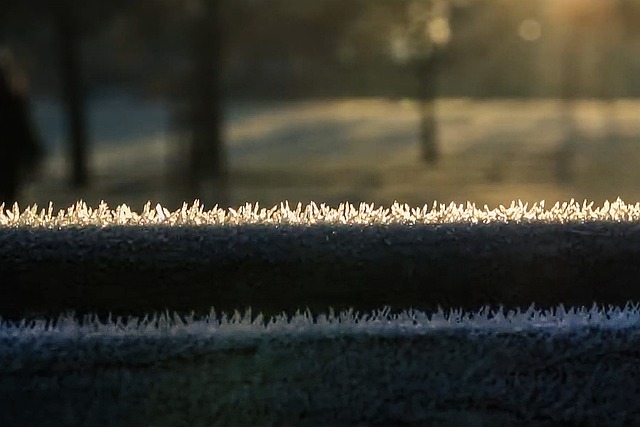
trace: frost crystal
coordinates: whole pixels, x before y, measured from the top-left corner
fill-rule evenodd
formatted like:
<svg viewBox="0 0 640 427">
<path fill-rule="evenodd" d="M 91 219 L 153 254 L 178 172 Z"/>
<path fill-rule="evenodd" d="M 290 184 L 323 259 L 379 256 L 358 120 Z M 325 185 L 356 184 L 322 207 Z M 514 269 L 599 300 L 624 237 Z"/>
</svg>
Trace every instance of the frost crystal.
<svg viewBox="0 0 640 427">
<path fill-rule="evenodd" d="M 37 320 L 14 322 L 0 320 L 0 339 L 46 337 L 57 339 L 69 338 L 78 339 L 83 336 L 106 337 L 162 336 L 167 337 L 190 336 L 210 337 L 218 339 L 246 337 L 250 339 L 258 336 L 283 334 L 288 336 L 312 334 L 318 337 L 367 333 L 401 335 L 424 334 L 430 331 L 456 329 L 494 331 L 519 331 L 544 329 L 548 331 L 567 331 L 578 328 L 623 329 L 640 326 L 640 305 L 629 303 L 623 308 L 611 306 L 606 308 L 595 305 L 590 309 L 584 307 L 567 309 L 562 305 L 552 309 L 536 309 L 533 304 L 526 310 L 495 311 L 485 307 L 476 312 L 464 312 L 460 310 L 438 311 L 431 314 L 412 309 L 392 314 L 388 308 L 367 313 L 355 312 L 351 310 L 336 313 L 332 310 L 327 314 L 321 314 L 315 319 L 309 311 L 297 312 L 289 318 L 284 314 L 265 320 L 262 313 L 253 318 L 250 310 L 242 314 L 237 310 L 230 316 L 224 313 L 220 316 L 212 309 L 209 315 L 195 320 L 194 315 L 180 317 L 177 313 L 162 313 L 140 319 L 136 317 L 100 320 L 96 316 L 88 315 L 80 322 L 70 314 L 61 315 L 55 320 Z"/>
<path fill-rule="evenodd" d="M 511 311 L 483 309 L 475 313 L 442 310 L 431 314 L 411 310 L 392 314 L 388 308 L 367 314 L 350 311 L 313 316 L 308 312 L 277 316 L 266 322 L 261 316 L 253 318 L 250 312 L 219 316 L 214 312 L 200 320 L 167 313 L 141 319 L 102 319 L 87 317 L 81 322 L 69 315 L 51 321 L 0 322 L 0 424 L 5 425 L 78 425 L 65 416 L 70 413 L 92 426 L 140 425 L 344 425 L 372 424 L 469 425 L 457 415 L 468 413 L 490 425 L 550 425 L 633 425 L 640 415 L 637 366 L 640 341 L 640 310 L 636 304 L 622 307 L 539 310 Z"/>
<path fill-rule="evenodd" d="M 372 204 L 362 203 L 357 207 L 349 203 L 342 203 L 336 208 L 314 203 L 304 206 L 300 203 L 292 209 L 287 201 L 268 209 L 249 203 L 237 208 L 221 209 L 217 205 L 207 212 L 197 199 L 190 207 L 186 202 L 181 209 L 171 212 L 159 204 L 154 207 L 148 202 L 141 213 L 134 212 L 127 205 L 121 205 L 112 210 L 103 202 L 96 208 L 91 208 L 81 201 L 66 209 L 54 213 L 53 204 L 39 211 L 36 204 L 21 211 L 17 203 L 10 209 L 6 209 L 4 204 L 0 205 L 0 227 L 44 227 L 53 228 L 87 226 L 141 226 L 160 225 L 183 226 L 218 225 L 230 226 L 248 224 L 278 225 L 285 224 L 306 226 L 320 224 L 368 225 L 465 223 L 469 224 L 538 222 L 543 223 L 582 223 L 592 221 L 603 221 L 632 222 L 640 220 L 640 203 L 627 204 L 619 198 L 613 202 L 606 201 L 600 208 L 593 208 L 593 202 L 557 202 L 553 207 L 546 209 L 544 201 L 532 204 L 513 201 L 508 207 L 502 206 L 492 209 L 485 205 L 481 208 L 470 202 L 457 205 L 453 202 L 447 205 L 434 202 L 432 206 L 414 207 L 396 202 L 389 208 L 377 207 Z"/>
</svg>

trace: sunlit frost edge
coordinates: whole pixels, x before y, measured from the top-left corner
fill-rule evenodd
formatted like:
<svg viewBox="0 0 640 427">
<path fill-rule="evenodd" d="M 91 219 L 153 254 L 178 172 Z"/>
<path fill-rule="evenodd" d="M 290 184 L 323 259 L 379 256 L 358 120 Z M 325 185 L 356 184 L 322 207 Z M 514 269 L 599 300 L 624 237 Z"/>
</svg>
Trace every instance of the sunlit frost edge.
<svg viewBox="0 0 640 427">
<path fill-rule="evenodd" d="M 568 202 L 558 202 L 548 209 L 543 201 L 530 205 L 521 201 L 513 202 L 507 207 L 502 205 L 492 210 L 486 205 L 479 209 L 474 203 L 458 204 L 445 204 L 434 202 L 431 206 L 415 207 L 395 202 L 391 207 L 377 207 L 373 204 L 361 203 L 357 207 L 349 203 L 342 203 L 337 207 L 313 203 L 304 206 L 300 203 L 293 209 L 287 201 L 268 209 L 251 203 L 235 208 L 222 209 L 216 205 L 208 211 L 197 199 L 191 206 L 184 202 L 183 207 L 173 212 L 158 204 L 154 207 L 149 201 L 139 214 L 125 204 L 112 209 L 103 201 L 94 209 L 81 200 L 67 209 L 55 211 L 52 203 L 44 210 L 35 205 L 22 209 L 15 203 L 9 210 L 4 204 L 0 204 L 0 227 L 46 227 L 51 228 L 87 226 L 159 226 L 238 225 L 252 224 L 275 225 L 284 224 L 297 225 L 338 224 L 353 225 L 426 224 L 461 223 L 473 224 L 530 222 L 555 223 L 602 221 L 633 222 L 640 221 L 640 203 L 628 204 L 618 198 L 613 202 L 605 201 L 601 207 L 595 207 L 593 202 L 584 201 L 580 203 L 572 199 Z"/>
</svg>

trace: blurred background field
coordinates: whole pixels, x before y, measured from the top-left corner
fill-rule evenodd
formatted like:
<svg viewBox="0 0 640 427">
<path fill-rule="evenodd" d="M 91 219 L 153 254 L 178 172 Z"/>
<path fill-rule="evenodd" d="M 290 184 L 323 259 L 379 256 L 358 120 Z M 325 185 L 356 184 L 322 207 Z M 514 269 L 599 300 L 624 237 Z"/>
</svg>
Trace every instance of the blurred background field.
<svg viewBox="0 0 640 427">
<path fill-rule="evenodd" d="M 60 0 L 47 5 L 37 1 L 7 0 L 0 7 L 0 46 L 12 55 L 27 83 L 33 123 L 47 153 L 39 170 L 24 181 L 16 200 L 20 203 L 63 208 L 81 198 L 93 206 L 103 199 L 112 206 L 125 203 L 138 210 L 148 199 L 173 209 L 198 197 L 208 206 L 236 206 L 253 201 L 269 207 L 282 201 L 337 204 L 344 201 L 390 204 L 395 200 L 413 205 L 470 201 L 492 207 L 519 199 L 527 202 L 589 199 L 599 203 L 619 197 L 630 203 L 640 200 L 640 145 L 640 0 L 395 0 L 320 0 L 312 2 L 289 0 L 146 0 L 105 2 Z"/>
<path fill-rule="evenodd" d="M 563 124 L 559 101 L 477 101 L 465 99 L 443 99 L 438 102 L 442 157 L 436 166 L 421 162 L 418 128 L 419 118 L 413 102 L 377 98 L 240 105 L 230 109 L 226 138 L 229 160 L 229 206 L 237 206 L 249 201 L 268 207 L 286 200 L 306 203 L 312 200 L 334 205 L 344 201 L 355 203 L 362 201 L 388 205 L 396 201 L 418 206 L 435 201 L 464 203 L 468 200 L 494 207 L 514 200 L 555 202 L 570 199 L 613 200 L 618 196 L 629 202 L 640 200 L 640 152 L 637 137 L 640 133 L 640 121 L 635 119 L 640 103 L 622 100 L 612 106 L 587 101 L 580 103 L 581 126 L 587 136 L 570 163 L 575 175 L 570 182 L 563 181 L 559 153 L 562 147 Z M 144 116 L 122 135 L 109 135 L 111 127 L 106 127 L 94 146 L 92 168 L 94 182 L 88 189 L 74 190 L 67 183 L 64 152 L 57 151 L 54 142 L 41 179 L 28 186 L 22 197 L 25 203 L 46 206 L 50 199 L 62 208 L 81 198 L 95 206 L 103 199 L 112 205 L 126 203 L 138 210 L 148 200 L 178 207 L 184 200 L 177 171 L 179 135 L 164 128 L 162 107 L 155 105 L 142 105 L 125 115 L 115 104 L 108 110 L 96 111 L 94 122 L 114 120 L 115 129 L 132 117 Z M 616 135 L 604 135 L 608 124 L 619 130 Z M 615 117 L 607 116 L 607 109 L 614 109 Z M 42 112 L 41 123 L 46 122 L 46 112 Z"/>
</svg>

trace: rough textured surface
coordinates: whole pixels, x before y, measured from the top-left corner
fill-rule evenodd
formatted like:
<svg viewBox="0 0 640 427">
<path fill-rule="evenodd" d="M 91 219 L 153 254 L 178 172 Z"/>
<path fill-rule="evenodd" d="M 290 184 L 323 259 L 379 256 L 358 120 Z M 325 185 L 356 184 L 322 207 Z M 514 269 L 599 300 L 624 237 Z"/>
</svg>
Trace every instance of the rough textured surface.
<svg viewBox="0 0 640 427">
<path fill-rule="evenodd" d="M 261 317 L 236 314 L 230 318 L 211 315 L 199 320 L 165 315 L 148 319 L 108 320 L 86 317 L 82 325 L 67 316 L 56 321 L 0 325 L 0 424 L 27 426 L 87 426 L 340 425 L 529 426 L 562 425 L 632 426 L 640 416 L 640 315 L 637 305 L 621 308 L 540 311 L 532 307 L 524 312 L 438 312 L 430 315 L 412 310 L 392 316 L 387 309 L 362 316 L 353 312 L 314 316 L 308 313 L 266 321 Z"/>
<path fill-rule="evenodd" d="M 566 204 L 549 209 L 514 204 L 509 208 L 477 210 L 472 205 L 414 209 L 397 205 L 387 210 L 364 205 L 357 209 L 344 204 L 338 209 L 310 206 L 293 210 L 284 205 L 267 211 L 248 206 L 237 210 L 204 210 L 196 204 L 170 214 L 158 206 L 137 215 L 123 206 L 112 212 L 104 204 L 94 211 L 81 204 L 57 215 L 32 209 L 8 211 L 0 217 L 0 292 L 0 316 L 16 319 L 35 314 L 56 315 L 60 312 L 138 314 L 168 309 L 183 312 L 207 313 L 212 306 L 222 311 L 250 307 L 267 315 L 309 307 L 315 311 L 350 308 L 373 309 L 388 304 L 395 310 L 411 307 L 430 311 L 440 306 L 474 309 L 486 304 L 525 308 L 533 302 L 541 306 L 607 304 L 622 305 L 629 300 L 640 300 L 640 238 L 639 207 L 618 202 L 594 209 L 586 204 Z"/>
<path fill-rule="evenodd" d="M 571 202 L 547 210 L 541 205 L 477 210 L 473 205 L 414 209 L 396 204 L 389 209 L 343 205 L 336 209 L 315 206 L 261 210 L 248 205 L 237 210 L 204 210 L 197 204 L 172 213 L 158 206 L 136 214 L 126 207 L 90 209 L 80 203 L 64 212 L 13 209 L 0 214 L 0 325 L 0 425 L 42 426 L 233 425 L 416 425 L 459 426 L 632 425 L 640 416 L 640 317 L 637 307 L 544 312 L 534 310 L 464 314 L 460 311 L 430 315 L 414 311 L 391 314 L 410 307 L 433 311 L 437 305 L 473 309 L 484 305 L 514 307 L 604 304 L 622 305 L 628 300 L 640 300 L 640 206 L 617 201 L 596 209 Z M 138 321 L 59 318 L 56 322 L 23 320 L 18 325 L 5 321 L 63 312 L 141 314 L 165 309 L 195 313 L 195 318 L 161 316 Z M 323 313 L 328 307 L 365 309 L 390 306 L 365 318 L 350 312 L 326 316 L 305 314 L 264 323 L 262 317 L 210 313 L 211 306 L 228 311 L 249 306 L 268 315 L 310 306 L 312 313 Z"/>
<path fill-rule="evenodd" d="M 249 203 L 236 209 L 221 209 L 217 205 L 207 212 L 197 199 L 191 206 L 184 203 L 181 209 L 171 212 L 158 204 L 154 208 L 148 202 L 141 213 L 134 212 L 124 204 L 112 210 L 103 202 L 96 208 L 88 207 L 82 200 L 67 209 L 55 212 L 52 203 L 45 209 L 39 209 L 36 204 L 21 211 L 17 203 L 10 209 L 4 209 L 4 204 L 0 205 L 0 225 L 7 227 L 32 227 L 61 228 L 91 226 L 105 227 L 118 225 L 139 226 L 161 225 L 168 226 L 221 225 L 227 226 L 255 224 L 264 225 L 297 225 L 301 226 L 324 225 L 457 224 L 483 224 L 532 222 L 539 223 L 579 223 L 596 221 L 635 222 L 640 221 L 640 203 L 627 204 L 619 198 L 612 203 L 607 201 L 600 207 L 594 207 L 592 202 L 579 203 L 573 200 L 556 204 L 547 209 L 544 200 L 531 206 L 520 201 L 493 209 L 485 205 L 481 209 L 472 203 L 457 205 L 453 202 L 447 205 L 434 202 L 431 208 L 427 205 L 417 207 L 396 203 L 388 208 L 362 203 L 357 207 L 348 203 L 342 203 L 336 208 L 312 202 L 305 206 L 299 203 L 293 210 L 286 201 L 269 209 Z"/>
</svg>

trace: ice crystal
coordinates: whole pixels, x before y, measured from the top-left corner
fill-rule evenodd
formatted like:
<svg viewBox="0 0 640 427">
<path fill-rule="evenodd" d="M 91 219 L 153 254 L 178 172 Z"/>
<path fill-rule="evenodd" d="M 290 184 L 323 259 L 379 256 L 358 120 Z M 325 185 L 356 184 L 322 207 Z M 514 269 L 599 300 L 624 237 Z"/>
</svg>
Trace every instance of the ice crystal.
<svg viewBox="0 0 640 427">
<path fill-rule="evenodd" d="M 594 304 L 590 309 L 584 307 L 567 309 L 562 305 L 552 309 L 539 309 L 532 305 L 526 310 L 494 310 L 484 307 L 476 312 L 465 312 L 453 309 L 446 311 L 442 309 L 432 313 L 409 309 L 398 313 L 393 313 L 387 308 L 366 313 L 355 312 L 353 309 L 336 313 L 332 310 L 314 317 L 309 311 L 297 312 L 290 318 L 284 313 L 265 320 L 262 314 L 253 317 L 249 309 L 243 314 L 236 310 L 231 317 L 225 313 L 219 315 L 212 309 L 209 315 L 196 319 L 193 315 L 185 316 L 167 312 L 144 317 L 114 318 L 100 319 L 94 315 L 87 315 L 81 321 L 69 313 L 61 315 L 56 320 L 0 321 L 0 339 L 36 337 L 63 338 L 145 336 L 162 336 L 167 337 L 192 336 L 225 338 L 254 337 L 258 335 L 302 335 L 329 336 L 365 333 L 401 335 L 424 334 L 430 331 L 456 329 L 494 331 L 519 331 L 539 329 L 565 331 L 577 328 L 622 329 L 640 326 L 640 305 L 629 303 L 624 307 L 599 307 Z"/>
<path fill-rule="evenodd" d="M 362 203 L 357 207 L 349 203 L 342 203 L 337 208 L 312 202 L 304 207 L 300 202 L 293 209 L 287 201 L 268 209 L 251 203 L 235 208 L 222 209 L 217 205 L 207 211 L 198 199 L 190 206 L 186 203 L 179 209 L 172 212 L 158 204 L 154 207 L 150 202 L 145 205 L 141 213 L 136 213 L 129 206 L 121 205 L 112 210 L 104 201 L 95 209 L 80 201 L 65 210 L 55 212 L 52 204 L 40 211 L 36 205 L 21 210 L 16 203 L 9 209 L 0 204 L 0 227 L 46 227 L 51 228 L 93 226 L 147 226 L 162 225 L 166 226 L 237 225 L 255 224 L 272 225 L 299 225 L 306 226 L 320 224 L 366 225 L 467 223 L 471 224 L 536 222 L 543 223 L 581 223 L 593 221 L 635 222 L 640 220 L 640 203 L 627 204 L 619 198 L 613 202 L 605 201 L 601 207 L 595 207 L 593 202 L 584 201 L 580 203 L 572 199 L 568 202 L 558 202 L 548 209 L 543 201 L 530 205 L 521 201 L 513 202 L 507 207 L 502 205 L 492 210 L 486 205 L 479 209 L 474 203 L 458 204 L 452 203 L 448 205 L 435 202 L 430 206 L 414 207 L 396 202 L 388 208 Z"/>
</svg>

